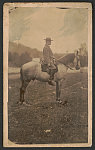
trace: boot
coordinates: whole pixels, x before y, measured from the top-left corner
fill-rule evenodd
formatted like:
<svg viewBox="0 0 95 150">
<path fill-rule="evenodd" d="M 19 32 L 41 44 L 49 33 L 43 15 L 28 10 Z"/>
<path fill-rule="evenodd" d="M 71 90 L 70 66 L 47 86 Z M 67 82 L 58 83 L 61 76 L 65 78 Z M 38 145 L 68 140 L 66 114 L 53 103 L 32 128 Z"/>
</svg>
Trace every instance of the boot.
<svg viewBox="0 0 95 150">
<path fill-rule="evenodd" d="M 55 73 L 53 69 L 51 69 L 50 72 L 50 80 L 53 80 L 54 79 L 54 75 Z"/>
<path fill-rule="evenodd" d="M 53 81 L 54 77 L 54 71 L 52 69 L 50 72 L 50 77 L 48 81 L 49 84 L 53 86 L 55 86 L 55 82 Z"/>
</svg>

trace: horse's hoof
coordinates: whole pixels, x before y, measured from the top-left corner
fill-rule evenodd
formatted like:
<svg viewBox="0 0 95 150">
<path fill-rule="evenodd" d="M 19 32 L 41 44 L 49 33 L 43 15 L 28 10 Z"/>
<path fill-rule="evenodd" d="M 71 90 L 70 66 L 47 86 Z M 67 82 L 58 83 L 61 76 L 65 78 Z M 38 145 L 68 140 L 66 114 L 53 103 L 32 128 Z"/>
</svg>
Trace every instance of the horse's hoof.
<svg viewBox="0 0 95 150">
<path fill-rule="evenodd" d="M 57 103 L 62 104 L 62 101 L 61 100 L 57 100 L 56 99 Z"/>
<path fill-rule="evenodd" d="M 63 105 L 66 105 L 67 103 L 67 101 L 64 101 Z"/>
<path fill-rule="evenodd" d="M 22 103 L 25 105 L 27 105 L 27 103 L 25 102 Z"/>
<path fill-rule="evenodd" d="M 24 100 L 23 105 L 26 106 L 31 106 L 28 102 L 27 104 Z"/>
<path fill-rule="evenodd" d="M 24 102 L 18 101 L 17 104 L 22 105 L 23 103 Z"/>
<path fill-rule="evenodd" d="M 61 100 L 57 103 L 62 104 L 62 101 Z"/>
</svg>

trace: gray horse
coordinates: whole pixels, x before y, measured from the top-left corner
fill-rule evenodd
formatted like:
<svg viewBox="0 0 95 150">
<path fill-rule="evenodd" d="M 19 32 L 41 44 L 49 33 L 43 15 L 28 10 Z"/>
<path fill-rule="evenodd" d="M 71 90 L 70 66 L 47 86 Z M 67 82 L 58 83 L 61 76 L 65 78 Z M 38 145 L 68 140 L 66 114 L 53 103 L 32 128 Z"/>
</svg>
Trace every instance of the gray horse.
<svg viewBox="0 0 95 150">
<path fill-rule="evenodd" d="M 26 89 L 28 85 L 31 80 L 37 80 L 43 82 L 48 82 L 48 81 L 50 77 L 50 75 L 46 72 L 42 72 L 41 67 L 40 59 L 39 58 L 37 59 L 33 59 L 32 61 L 25 64 L 21 67 L 20 72 L 20 77 L 22 85 L 21 84 L 20 93 L 20 103 L 22 104 L 24 101 L 24 96 Z M 54 81 L 56 88 L 56 101 L 60 103 L 61 103 L 60 97 L 61 91 L 61 80 L 65 78 L 63 77 L 66 76 L 68 68 L 73 69 L 70 66 L 71 62 L 72 63 L 76 70 L 80 69 L 80 65 L 79 58 L 78 60 L 76 56 L 73 52 L 73 54 L 69 54 L 57 60 L 58 72 L 57 71 L 54 75 Z"/>
</svg>

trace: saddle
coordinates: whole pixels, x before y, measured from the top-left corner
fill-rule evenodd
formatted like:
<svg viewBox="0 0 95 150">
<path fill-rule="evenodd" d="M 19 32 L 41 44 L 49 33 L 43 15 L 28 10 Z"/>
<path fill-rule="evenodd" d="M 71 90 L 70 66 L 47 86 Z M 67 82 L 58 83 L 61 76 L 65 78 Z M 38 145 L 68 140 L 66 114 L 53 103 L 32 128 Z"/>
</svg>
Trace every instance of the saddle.
<svg viewBox="0 0 95 150">
<path fill-rule="evenodd" d="M 54 75 L 57 71 L 58 73 L 58 67 L 56 63 L 50 64 L 51 65 L 45 64 L 44 60 L 41 60 L 41 68 L 42 72 L 47 72 L 50 76 L 50 80 L 53 80 L 54 79 Z"/>
</svg>

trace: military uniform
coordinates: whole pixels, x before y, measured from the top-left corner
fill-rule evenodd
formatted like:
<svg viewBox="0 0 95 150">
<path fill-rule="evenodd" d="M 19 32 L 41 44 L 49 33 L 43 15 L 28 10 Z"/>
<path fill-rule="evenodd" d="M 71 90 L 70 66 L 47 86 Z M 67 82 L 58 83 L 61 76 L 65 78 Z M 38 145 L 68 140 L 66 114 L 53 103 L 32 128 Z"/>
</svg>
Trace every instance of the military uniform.
<svg viewBox="0 0 95 150">
<path fill-rule="evenodd" d="M 53 58 L 53 54 L 51 49 L 49 45 L 45 44 L 45 45 L 43 49 L 43 53 L 44 63 L 46 64 L 50 64 Z"/>
<path fill-rule="evenodd" d="M 51 69 L 55 69 L 56 68 L 54 64 L 54 57 L 51 49 L 49 45 L 45 44 L 44 49 L 43 47 L 43 52 L 44 64 L 47 64 Z"/>
<path fill-rule="evenodd" d="M 48 82 L 49 84 L 53 85 L 53 82 L 51 80 L 55 79 L 54 78 L 55 71 L 56 73 L 58 70 L 55 60 L 54 56 L 53 55 L 52 51 L 49 45 L 51 45 L 51 40 L 52 42 L 51 38 L 45 38 L 47 39 L 43 39 L 46 40 L 46 43 L 43 49 L 43 57 L 44 67 L 46 71 L 47 72 L 48 72 L 50 76 L 50 78 Z"/>
</svg>

